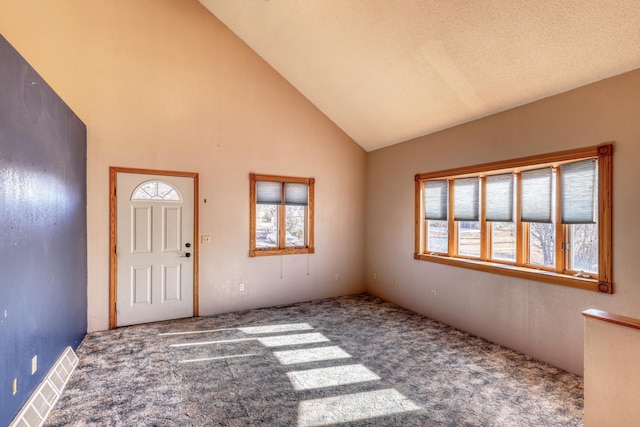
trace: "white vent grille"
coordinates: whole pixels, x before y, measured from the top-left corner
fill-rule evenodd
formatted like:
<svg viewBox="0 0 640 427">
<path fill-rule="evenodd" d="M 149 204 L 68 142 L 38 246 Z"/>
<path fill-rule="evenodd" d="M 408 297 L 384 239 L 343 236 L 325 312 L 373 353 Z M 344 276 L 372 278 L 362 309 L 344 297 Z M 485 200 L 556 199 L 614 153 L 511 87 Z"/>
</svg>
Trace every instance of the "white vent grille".
<svg viewBox="0 0 640 427">
<path fill-rule="evenodd" d="M 28 427 L 41 426 L 55 405 L 71 375 L 78 363 L 78 359 L 71 347 L 67 347 L 51 369 L 48 374 L 35 391 L 10 426 L 13 427 Z"/>
</svg>

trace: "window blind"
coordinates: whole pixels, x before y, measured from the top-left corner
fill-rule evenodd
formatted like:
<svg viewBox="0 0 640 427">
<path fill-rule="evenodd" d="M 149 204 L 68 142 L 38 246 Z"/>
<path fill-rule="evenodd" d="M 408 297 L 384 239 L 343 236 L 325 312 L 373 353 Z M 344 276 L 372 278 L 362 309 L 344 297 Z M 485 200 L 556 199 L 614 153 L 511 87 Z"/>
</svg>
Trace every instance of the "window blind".
<svg viewBox="0 0 640 427">
<path fill-rule="evenodd" d="M 596 169 L 596 163 L 595 158 L 581 161 L 564 164 L 560 167 L 561 173 L 561 204 L 562 217 L 561 219 L 563 224 L 591 224 L 595 223 L 595 202 L 597 198 Z"/>
<path fill-rule="evenodd" d="M 299 183 L 285 182 L 285 205 L 308 206 L 308 185 L 304 183 Z"/>
<path fill-rule="evenodd" d="M 513 222 L 514 202 L 514 175 L 510 173 L 508 174 L 493 175 L 486 177 L 486 221 Z"/>
<path fill-rule="evenodd" d="M 543 168 L 539 169 L 521 172 L 522 188 L 522 194 L 521 219 L 523 222 L 552 223 L 552 168 Z"/>
<path fill-rule="evenodd" d="M 282 182 L 272 181 L 256 181 L 256 204 L 263 204 L 280 205 L 282 202 Z"/>
<path fill-rule="evenodd" d="M 479 221 L 479 178 L 475 177 L 470 178 L 454 179 L 454 221 Z"/>
<path fill-rule="evenodd" d="M 448 213 L 448 180 L 433 180 L 431 181 L 425 181 L 424 186 L 424 203 L 425 219 L 430 220 L 447 220 L 448 218 L 447 211 Z"/>
</svg>

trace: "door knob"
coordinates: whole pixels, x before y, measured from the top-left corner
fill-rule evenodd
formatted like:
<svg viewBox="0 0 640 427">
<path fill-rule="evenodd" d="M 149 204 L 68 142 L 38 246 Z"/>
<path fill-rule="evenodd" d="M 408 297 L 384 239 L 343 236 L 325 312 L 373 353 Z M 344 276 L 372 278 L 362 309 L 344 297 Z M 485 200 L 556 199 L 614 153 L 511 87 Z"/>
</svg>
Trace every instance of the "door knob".
<svg viewBox="0 0 640 427">
<path fill-rule="evenodd" d="M 189 252 L 185 253 L 184 255 L 181 256 L 184 257 L 191 257 L 191 253 L 187 253 Z"/>
<path fill-rule="evenodd" d="M 191 243 L 187 243 L 186 242 L 185 247 L 190 248 L 191 247 Z"/>
</svg>

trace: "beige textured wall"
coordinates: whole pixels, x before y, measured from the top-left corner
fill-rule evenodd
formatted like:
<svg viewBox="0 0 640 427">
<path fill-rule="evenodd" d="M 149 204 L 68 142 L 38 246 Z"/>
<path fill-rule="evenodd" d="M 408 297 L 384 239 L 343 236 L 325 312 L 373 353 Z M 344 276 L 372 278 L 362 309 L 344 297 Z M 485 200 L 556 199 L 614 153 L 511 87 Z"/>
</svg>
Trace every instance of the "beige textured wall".
<svg viewBox="0 0 640 427">
<path fill-rule="evenodd" d="M 596 308 L 630 316 L 640 317 L 640 271 L 637 258 L 640 239 L 640 194 L 638 190 L 640 150 L 640 69 L 632 72 L 431 135 L 369 153 L 367 159 L 366 274 L 369 292 L 393 302 L 579 374 L 583 372 L 583 324 L 580 312 L 588 308 Z M 614 140 L 613 237 L 614 295 L 607 295 L 414 260 L 414 174 L 599 144 Z M 432 298 L 432 290 L 436 290 L 436 299 Z"/>
<path fill-rule="evenodd" d="M 200 246 L 200 299 L 201 315 L 355 293 L 364 290 L 364 200 L 365 152 L 195 0 L 121 0 L 99 1 L 73 0 L 22 0 L 0 3 L 0 31 L 84 121 L 88 129 L 88 318 L 90 331 L 108 328 L 108 296 L 109 166 L 188 171 L 200 173 L 200 233 L 211 235 L 212 244 Z M 249 259 L 248 175 L 251 171 L 259 173 L 316 177 L 316 254 Z M 239 281 L 249 284 L 245 293 L 237 292 Z M 339 282 L 333 277 L 340 272 Z"/>
<path fill-rule="evenodd" d="M 366 154 L 195 0 L 115 0 L 102 2 L 79 0 L 25 0 L 0 3 L 0 31 L 88 125 L 88 194 L 89 330 L 106 329 L 108 317 L 108 166 L 120 166 L 200 172 L 200 233 L 212 235 L 212 243 L 201 247 L 200 290 L 202 315 L 358 292 L 366 281 L 370 292 L 407 307 L 577 373 L 582 373 L 583 335 L 580 311 L 592 307 L 640 317 L 640 271 L 636 267 L 637 244 L 640 240 L 640 197 L 635 183 L 640 182 L 640 119 L 640 70 L 445 131 Z M 413 174 L 596 144 L 614 140 L 614 295 L 606 295 L 413 260 Z M 316 177 L 316 255 L 248 259 L 248 172 Z M 249 283 L 245 293 L 236 292 L 239 281 Z"/>
<path fill-rule="evenodd" d="M 584 324 L 585 332 L 584 423 L 585 427 L 596 427 L 605 426 L 628 427 L 638 426 L 640 420 L 640 389 L 638 385 L 640 381 L 640 330 L 605 322 L 591 318 L 585 318 Z"/>
</svg>

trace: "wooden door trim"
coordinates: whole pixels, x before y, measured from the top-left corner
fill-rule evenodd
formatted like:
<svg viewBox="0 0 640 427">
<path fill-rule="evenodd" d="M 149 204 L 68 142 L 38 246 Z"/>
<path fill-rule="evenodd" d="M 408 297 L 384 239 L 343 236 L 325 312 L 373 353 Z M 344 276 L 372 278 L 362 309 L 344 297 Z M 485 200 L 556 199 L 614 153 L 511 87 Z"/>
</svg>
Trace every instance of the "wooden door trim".
<svg viewBox="0 0 640 427">
<path fill-rule="evenodd" d="M 199 173 L 134 168 L 114 167 L 109 168 L 110 173 L 109 192 L 110 196 L 109 213 L 110 232 L 109 237 L 109 329 L 116 329 L 117 321 L 116 303 L 117 301 L 117 259 L 116 255 L 117 235 L 117 201 L 116 197 L 117 179 L 117 173 L 125 173 L 155 175 L 193 178 L 194 190 L 194 224 L 193 247 L 193 261 L 194 265 L 193 278 L 193 317 L 199 316 L 199 233 L 198 225 L 199 223 Z"/>
</svg>

